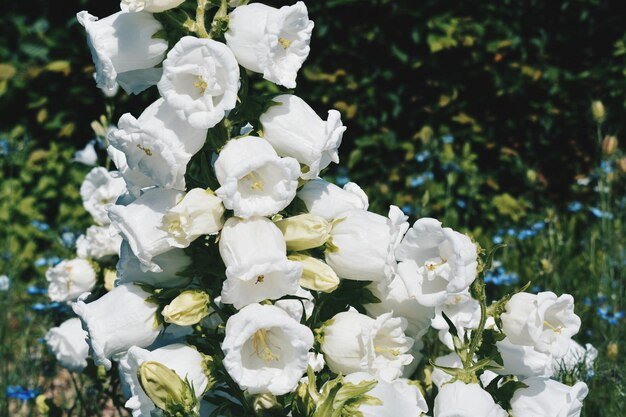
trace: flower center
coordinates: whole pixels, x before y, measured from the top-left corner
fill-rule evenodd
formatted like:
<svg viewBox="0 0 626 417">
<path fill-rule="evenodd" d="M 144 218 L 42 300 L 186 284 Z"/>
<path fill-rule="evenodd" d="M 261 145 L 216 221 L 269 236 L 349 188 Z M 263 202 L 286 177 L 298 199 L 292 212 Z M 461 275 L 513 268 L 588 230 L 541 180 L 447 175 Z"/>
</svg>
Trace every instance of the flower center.
<svg viewBox="0 0 626 417">
<path fill-rule="evenodd" d="M 263 283 L 265 278 L 264 275 L 259 275 L 256 280 L 255 284 L 262 283 Z"/>
<path fill-rule="evenodd" d="M 272 361 L 279 361 L 279 356 L 273 353 L 269 345 L 269 338 L 267 334 L 268 330 L 266 329 L 258 329 L 254 334 L 252 338 L 253 347 L 257 356 L 265 362 L 268 363 Z"/>
<path fill-rule="evenodd" d="M 544 320 L 543 324 L 554 332 L 560 334 L 562 329 L 562 327 L 561 326 L 555 327 L 547 321 Z"/>
<path fill-rule="evenodd" d="M 194 87 L 198 88 L 201 92 L 201 94 L 204 94 L 208 86 L 207 82 L 206 81 L 203 76 L 199 75 L 196 76 L 197 80 L 194 84 Z"/>
<path fill-rule="evenodd" d="M 376 346 L 373 350 L 377 353 L 388 353 L 395 357 L 400 355 L 402 353 L 397 349 L 388 348 L 380 347 Z"/>
<path fill-rule="evenodd" d="M 445 259 L 441 258 L 441 262 L 437 263 L 428 263 L 425 265 L 428 270 L 432 272 L 433 271 L 438 267 L 442 266 L 448 261 Z"/>
<path fill-rule="evenodd" d="M 250 187 L 252 190 L 259 191 L 263 191 L 264 189 L 264 183 L 260 177 L 253 171 L 244 176 L 243 180 L 250 182 Z"/>
<path fill-rule="evenodd" d="M 141 150 L 148 156 L 152 156 L 153 154 L 151 150 L 151 149 L 148 148 L 141 145 L 142 144 L 136 144 L 137 148 Z"/>
<path fill-rule="evenodd" d="M 292 43 L 292 41 L 286 38 L 281 37 L 278 39 L 278 43 L 285 49 L 289 48 Z"/>
</svg>

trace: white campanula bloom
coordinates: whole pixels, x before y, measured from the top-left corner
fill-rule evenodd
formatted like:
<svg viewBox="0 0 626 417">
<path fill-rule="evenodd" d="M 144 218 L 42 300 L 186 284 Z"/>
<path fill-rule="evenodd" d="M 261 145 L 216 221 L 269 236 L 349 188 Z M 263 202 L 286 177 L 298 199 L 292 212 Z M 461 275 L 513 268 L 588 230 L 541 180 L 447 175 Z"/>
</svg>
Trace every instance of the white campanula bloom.
<svg viewBox="0 0 626 417">
<path fill-rule="evenodd" d="M 10 287 L 11 283 L 11 281 L 9 277 L 5 275 L 0 275 L 0 291 L 8 291 Z"/>
<path fill-rule="evenodd" d="M 287 156 L 295 158 L 299 163 L 306 166 L 307 170 L 300 175 L 304 179 L 313 179 L 317 178 L 321 170 L 325 168 L 332 162 L 339 163 L 338 150 L 341 143 L 343 133 L 347 128 L 341 123 L 341 114 L 336 110 L 329 110 L 327 121 L 323 121 L 307 103 L 299 97 L 289 94 L 274 97 L 273 101 L 281 104 L 271 106 L 260 118 L 263 129 L 264 137 L 274 148 L 280 156 Z"/>
<path fill-rule="evenodd" d="M 153 180 L 139 169 L 131 169 L 127 162 L 125 154 L 112 146 L 107 146 L 107 154 L 118 170 L 113 173 L 115 177 L 120 179 L 126 184 L 126 188 L 130 196 L 134 198 L 139 197 L 143 189 L 152 188 L 156 185 Z"/>
<path fill-rule="evenodd" d="M 107 370 L 111 368 L 111 360 L 123 355 L 132 346 L 146 347 L 154 342 L 162 329 L 162 325 L 157 325 L 157 305 L 146 300 L 151 294 L 132 284 L 124 284 L 114 288 L 97 300 L 85 303 L 82 299 L 73 304 L 73 310 L 81 319 L 84 327 L 89 334 L 89 342 L 92 354 L 97 365 L 104 365 Z"/>
<path fill-rule="evenodd" d="M 467 296 L 462 297 L 458 296 L 458 303 L 454 304 L 445 304 L 435 308 L 435 315 L 431 322 L 431 326 L 439 331 L 438 334 L 440 341 L 453 351 L 454 348 L 452 335 L 450 332 L 449 326 L 442 314 L 446 314 L 455 327 L 461 340 L 464 340 L 465 334 L 469 331 L 478 327 L 480 323 L 480 306 L 479 302 Z M 399 268 L 400 272 L 402 271 L 403 263 Z M 486 323 L 488 328 L 490 323 Z"/>
<path fill-rule="evenodd" d="M 109 225 L 105 226 L 98 226 L 94 225 L 89 227 L 84 235 L 80 235 L 76 241 L 77 257 L 84 258 L 100 259 L 107 256 L 118 255 L 122 239 L 118 232 L 114 228 Z"/>
<path fill-rule="evenodd" d="M 200 188 L 196 188 L 189 191 L 179 203 L 165 213 L 161 227 L 163 230 L 167 231 L 169 244 L 174 247 L 184 248 L 189 246 L 191 242 L 202 235 L 216 234 L 223 227 L 224 221 L 224 207 L 221 199 L 215 195 L 212 191 Z"/>
<path fill-rule="evenodd" d="M 496 342 L 496 346 L 503 360 L 504 370 L 497 372 L 503 374 L 514 375 L 523 378 L 536 376 L 547 377 L 552 376 L 554 371 L 552 366 L 554 361 L 553 356 L 549 353 L 539 351 L 532 346 L 514 344 L 507 338 Z"/>
<path fill-rule="evenodd" d="M 592 345 L 588 343 L 584 346 L 570 339 L 568 343 L 568 349 L 566 354 L 562 357 L 553 359 L 552 366 L 554 374 L 558 374 L 560 371 L 573 372 L 577 369 L 580 364 L 584 364 L 586 370 L 592 370 L 595 360 L 598 355 L 598 350 Z"/>
<path fill-rule="evenodd" d="M 162 416 L 162 411 L 158 409 L 143 389 L 138 379 L 138 368 L 145 362 L 156 362 L 164 365 L 175 372 L 183 381 L 187 379 L 192 385 L 195 396 L 200 399 L 208 386 L 208 379 L 204 369 L 204 356 L 192 347 L 181 343 L 177 343 L 161 347 L 151 351 L 135 346 L 131 347 L 128 352 L 120 361 L 120 368 L 125 380 L 130 387 L 131 396 L 124 406 L 132 410 L 133 417 L 151 416 L 155 415 Z"/>
<path fill-rule="evenodd" d="M 452 383 L 444 384 L 440 389 L 434 404 L 434 417 L 508 417 L 508 413 L 494 401 L 490 394 L 486 391 L 478 384 L 466 384 L 461 381 L 456 381 Z"/>
<path fill-rule="evenodd" d="M 234 108 L 236 104 L 239 79 L 239 67 L 235 58 L 229 48 L 222 43 L 209 39 L 202 39 L 190 36 L 185 36 L 179 40 L 169 52 L 163 64 L 163 75 L 157 86 L 161 95 L 165 100 L 175 111 L 179 118 L 186 121 L 192 126 L 198 129 L 205 129 L 213 127 L 223 119 L 226 112 Z"/>
<path fill-rule="evenodd" d="M 141 262 L 143 271 L 161 272 L 162 268 L 152 260 L 155 256 L 168 251 L 171 247 L 168 241 L 168 233 L 160 228 L 165 213 L 179 202 L 184 194 L 180 191 L 156 188 L 149 190 L 127 206 L 116 205 L 109 208 L 109 216 L 114 226 L 128 242 L 134 254 Z"/>
<path fill-rule="evenodd" d="M 310 213 L 324 218 L 329 221 L 335 220 L 340 217 L 342 213 L 352 210 L 367 210 L 369 205 L 368 198 L 361 188 L 355 183 L 350 182 L 346 184 L 341 188 L 336 185 L 319 178 L 317 178 L 306 183 L 297 193 L 297 197 L 303 201 Z"/>
<path fill-rule="evenodd" d="M 87 365 L 87 360 L 89 352 L 89 346 L 86 340 L 87 336 L 87 332 L 83 330 L 80 318 L 71 318 L 62 323 L 60 326 L 51 328 L 46 334 L 44 339 L 50 352 L 54 355 L 61 366 L 72 371 L 81 372 Z"/>
<path fill-rule="evenodd" d="M 167 41 L 153 35 L 163 29 L 162 25 L 148 12 L 131 13 L 122 11 L 102 19 L 92 16 L 86 11 L 82 11 L 77 14 L 78 21 L 86 29 L 88 42 L 96 69 L 95 75 L 97 86 L 106 90 L 114 90 L 117 84 L 121 85 L 127 93 L 138 93 L 155 84 L 160 71 L 154 67 L 160 63 L 165 55 L 168 45 Z"/>
<path fill-rule="evenodd" d="M 309 45 L 314 24 L 308 17 L 308 12 L 304 3 L 300 1 L 291 6 L 285 6 L 278 9 L 260 3 L 256 3 L 237 7 L 229 16 L 229 29 L 225 34 L 227 45 L 234 53 L 240 65 L 249 70 L 262 74 L 265 79 L 288 88 L 295 88 L 297 73 L 308 56 L 310 49 Z"/>
<path fill-rule="evenodd" d="M 449 228 L 443 228 L 438 220 L 430 218 L 423 218 L 416 221 L 406 234 L 396 251 L 397 260 L 406 262 L 400 273 L 404 275 L 408 282 L 414 282 L 412 293 L 421 304 L 429 306 L 438 306 L 449 302 L 450 297 L 467 294 L 470 285 L 476 277 L 477 269 L 477 248 L 470 238 Z"/>
<path fill-rule="evenodd" d="M 309 359 L 309 351 L 313 345 L 313 334 L 309 328 L 301 324 L 280 308 L 269 305 L 250 304 L 228 319 L 225 330 L 225 336 L 222 346 L 225 356 L 223 362 L 226 369 L 239 386 L 250 394 L 265 393 L 280 395 L 293 391 L 306 370 Z"/>
<path fill-rule="evenodd" d="M 133 12 L 145 11 L 152 13 L 158 13 L 175 8 L 182 4 L 186 0 L 122 0 L 120 6 L 122 10 L 127 10 Z"/>
<path fill-rule="evenodd" d="M 302 272 L 302 266 L 297 262 L 288 260 L 286 254 L 286 246 L 282 233 L 275 224 L 265 217 L 253 217 L 246 220 L 231 216 L 226 222 L 220 236 L 219 245 L 220 253 L 226 267 L 226 280 L 223 285 L 221 295 L 223 304 L 232 304 L 237 308 L 267 299 L 276 299 L 289 294 L 296 294 L 299 288 L 298 282 Z"/>
<path fill-rule="evenodd" d="M 48 294 L 51 300 L 58 302 L 75 300 L 83 293 L 91 291 L 96 284 L 96 273 L 90 263 L 83 259 L 77 258 L 70 260 L 64 260 L 46 271 L 46 278 L 49 283 Z"/>
<path fill-rule="evenodd" d="M 282 309 L 290 315 L 291 317 L 300 322 L 303 316 L 307 319 L 311 317 L 314 307 L 314 299 L 312 293 L 301 288 L 298 288 L 297 292 L 293 295 L 302 298 L 300 299 L 291 299 L 279 300 L 274 303 L 274 305 Z"/>
<path fill-rule="evenodd" d="M 343 380 L 347 383 L 357 384 L 369 381 L 377 381 L 376 385 L 365 394 L 379 400 L 380 404 L 370 404 L 366 402 L 360 404 L 355 408 L 365 417 L 378 417 L 421 416 L 428 412 L 428 406 L 423 396 L 417 387 L 405 379 L 400 379 L 390 382 L 385 381 L 365 372 L 356 372 L 345 376 Z"/>
<path fill-rule="evenodd" d="M 564 356 L 568 352 L 570 338 L 578 332 L 581 324 L 580 318 L 574 312 L 574 298 L 568 294 L 558 296 L 551 292 L 541 292 L 537 294 L 521 293 L 514 294 L 506 305 L 506 312 L 502 314 L 502 330 L 509 340 L 514 344 L 534 347 L 537 351 L 550 354 L 557 358 Z"/>
<path fill-rule="evenodd" d="M 94 141 L 92 140 L 81 150 L 75 152 L 74 156 L 73 161 L 89 166 L 93 166 L 97 165 L 98 161 L 97 153 L 96 153 L 94 145 Z"/>
<path fill-rule="evenodd" d="M 161 272 L 143 271 L 141 261 L 134 254 L 128 241 L 124 240 L 121 245 L 119 259 L 116 266 L 117 274 L 117 278 L 116 285 L 136 282 L 134 283 L 146 284 L 158 288 L 162 288 L 183 287 L 190 283 L 190 278 L 179 275 L 192 264 L 191 258 L 185 254 L 183 249 L 173 248 L 152 258 L 152 261 L 161 268 Z"/>
<path fill-rule="evenodd" d="M 242 138 L 230 140 L 221 151 L 215 163 L 215 172 L 221 187 L 216 190 L 216 194 L 222 199 L 226 208 L 233 210 L 235 215 L 240 217 L 263 216 L 273 215 L 288 206 L 295 196 L 300 172 L 299 164 L 295 159 L 287 157 L 281 158 L 267 141 L 257 137 L 248 136 Z"/>
<path fill-rule="evenodd" d="M 454 368 L 463 369 L 463 363 L 457 353 L 451 352 L 449 354 L 437 357 L 434 362 L 436 365 L 449 368 Z M 433 382 L 439 389 L 446 383 L 450 381 L 454 378 L 453 376 L 436 367 L 432 371 L 431 377 Z M 498 376 L 495 372 L 487 370 L 481 374 L 479 378 L 483 386 L 487 386 L 494 379 Z"/>
<path fill-rule="evenodd" d="M 80 188 L 80 193 L 83 203 L 84 208 L 91 214 L 97 224 L 106 225 L 110 223 L 107 210 L 111 205 L 115 203 L 118 197 L 126 192 L 126 186 L 124 180 L 118 177 L 115 172 L 110 172 L 102 167 L 94 167 L 86 176 Z"/>
<path fill-rule="evenodd" d="M 160 98 L 146 108 L 137 119 L 129 113 L 122 115 L 118 123 L 118 129 L 111 130 L 108 135 L 108 140 L 111 146 L 124 153 L 126 162 L 130 170 L 139 171 L 147 176 L 153 184 L 163 188 L 171 188 L 181 190 L 185 189 L 185 174 L 187 165 L 193 155 L 201 149 L 206 139 L 207 130 L 194 128 L 176 115 L 173 108 Z"/>
<path fill-rule="evenodd" d="M 374 319 L 353 310 L 336 314 L 322 329 L 323 335 L 321 349 L 324 354 L 326 363 L 333 372 L 346 374 L 363 371 L 367 372 L 387 381 L 391 381 L 399 377 L 402 373 L 404 366 L 412 362 L 413 358 L 409 352 L 414 342 L 411 338 L 406 336 L 405 331 L 407 324 L 406 319 L 392 317 L 391 313 L 385 313 Z"/>
<path fill-rule="evenodd" d="M 523 383 L 528 387 L 516 390 L 510 402 L 512 414 L 516 417 L 579 417 L 582 409 L 582 403 L 588 393 L 588 386 L 583 382 L 578 382 L 571 387 L 551 379 L 538 377 L 524 379 Z"/>
<path fill-rule="evenodd" d="M 381 281 L 393 278 L 397 266 L 394 254 L 397 246 L 408 227 L 407 218 L 397 206 L 390 206 L 388 217 L 362 210 L 352 210 L 344 213 L 341 219 L 335 222 L 331 231 L 325 256 L 326 262 L 341 278 L 366 281 Z"/>
</svg>

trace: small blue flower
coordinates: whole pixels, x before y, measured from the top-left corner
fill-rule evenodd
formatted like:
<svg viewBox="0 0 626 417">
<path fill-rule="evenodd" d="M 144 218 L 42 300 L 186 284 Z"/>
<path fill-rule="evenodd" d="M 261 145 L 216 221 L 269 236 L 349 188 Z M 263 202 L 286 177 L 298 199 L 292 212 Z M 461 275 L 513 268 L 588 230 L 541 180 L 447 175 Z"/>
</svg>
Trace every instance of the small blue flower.
<svg viewBox="0 0 626 417">
<path fill-rule="evenodd" d="M 402 206 L 401 210 L 403 211 L 405 215 L 412 215 L 414 212 L 414 207 L 409 204 L 405 204 L 407 205 Z"/>
<path fill-rule="evenodd" d="M 581 203 L 577 201 L 575 201 L 568 204 L 568 211 L 575 213 L 575 212 L 579 212 L 582 208 L 583 207 Z"/>
<path fill-rule="evenodd" d="M 74 233 L 70 232 L 63 232 L 61 235 L 61 239 L 64 245 L 64 246 L 68 247 L 68 248 L 73 246 L 76 240 L 76 236 Z"/>
<path fill-rule="evenodd" d="M 452 135 L 448 134 L 442 137 L 442 142 L 445 144 L 449 144 L 453 143 L 455 139 Z"/>
<path fill-rule="evenodd" d="M 38 221 L 37 220 L 33 220 L 31 223 L 31 225 L 41 231 L 48 231 L 50 230 L 50 226 L 47 223 Z"/>
<path fill-rule="evenodd" d="M 602 161 L 600 165 L 602 171 L 606 173 L 607 174 L 612 173 L 614 170 L 611 161 Z"/>
<path fill-rule="evenodd" d="M 343 176 L 337 176 L 335 181 L 338 186 L 342 187 L 349 182 L 350 182 L 350 178 L 347 176 L 341 175 Z"/>
<path fill-rule="evenodd" d="M 468 206 L 467 205 L 465 201 L 461 199 L 457 199 L 459 200 L 456 200 L 456 204 L 459 208 L 464 209 Z"/>
<path fill-rule="evenodd" d="M 27 294 L 32 295 L 40 295 L 38 294 L 44 295 L 47 293 L 47 289 L 45 288 L 41 288 L 34 286 L 28 286 L 26 290 Z"/>
<path fill-rule="evenodd" d="M 420 177 L 413 177 L 410 181 L 410 186 L 415 188 L 424 184 L 425 180 L 422 176 L 418 176 Z"/>
<path fill-rule="evenodd" d="M 545 224 L 543 221 L 539 221 L 539 222 L 534 223 L 531 227 L 533 230 L 538 231 L 542 230 L 545 228 Z"/>
<path fill-rule="evenodd" d="M 16 398 L 22 401 L 27 401 L 35 398 L 39 395 L 40 391 L 37 389 L 27 389 L 20 385 L 15 386 L 9 385 L 6 389 L 6 396 L 9 398 Z"/>
<path fill-rule="evenodd" d="M 591 299 L 592 298 L 586 297 L 583 300 L 583 304 L 587 306 L 591 306 L 593 303 Z"/>
<path fill-rule="evenodd" d="M 10 151 L 10 149 L 9 145 L 7 141 L 3 139 L 0 139 L 0 155 L 9 155 Z"/>
<path fill-rule="evenodd" d="M 613 213 L 603 211 L 598 208 L 594 207 L 593 207 L 589 209 L 590 211 L 595 217 L 600 218 L 613 219 Z"/>
<path fill-rule="evenodd" d="M 47 307 L 45 304 L 41 303 L 36 303 L 30 308 L 35 311 L 43 311 L 47 309 Z"/>
<path fill-rule="evenodd" d="M 416 153 L 415 160 L 420 163 L 421 163 L 427 160 L 430 156 L 430 152 L 427 150 L 424 151 L 417 154 Z"/>
<path fill-rule="evenodd" d="M 515 229 L 511 228 L 508 228 L 506 232 L 508 236 L 515 236 L 516 234 L 516 233 Z"/>
<path fill-rule="evenodd" d="M 530 237 L 534 237 L 537 234 L 535 230 L 531 229 L 525 229 L 520 231 L 517 237 L 520 240 L 524 240 Z"/>
<path fill-rule="evenodd" d="M 503 238 L 501 236 L 497 235 L 495 236 L 494 236 L 492 240 L 494 244 L 501 244 L 503 242 Z"/>
</svg>

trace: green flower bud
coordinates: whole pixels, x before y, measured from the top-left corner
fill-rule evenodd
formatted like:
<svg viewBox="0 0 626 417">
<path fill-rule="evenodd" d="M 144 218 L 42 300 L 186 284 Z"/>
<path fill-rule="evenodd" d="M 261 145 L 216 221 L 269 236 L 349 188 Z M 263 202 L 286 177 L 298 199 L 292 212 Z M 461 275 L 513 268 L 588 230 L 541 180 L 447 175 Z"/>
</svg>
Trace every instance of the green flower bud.
<svg viewBox="0 0 626 417">
<path fill-rule="evenodd" d="M 289 260 L 299 262 L 303 268 L 303 272 L 299 284 L 304 288 L 329 293 L 337 289 L 340 282 L 339 278 L 332 268 L 322 261 L 310 256 L 299 254 L 293 254 L 288 256 Z"/>
<path fill-rule="evenodd" d="M 149 361 L 141 364 L 138 369 L 137 376 L 142 388 L 155 405 L 162 410 L 166 411 L 166 415 L 179 415 L 192 416 L 197 415 L 197 401 L 194 394 L 188 384 L 179 377 L 173 370 L 158 362 Z"/>
<path fill-rule="evenodd" d="M 287 246 L 287 250 L 298 251 L 315 248 L 324 245 L 328 239 L 332 224 L 323 218 L 309 213 L 286 218 L 275 223 L 283 233 Z"/>
<path fill-rule="evenodd" d="M 255 415 L 260 417 L 273 415 L 276 411 L 281 409 L 281 406 L 274 395 L 270 393 L 263 393 L 255 396 L 252 402 L 252 407 Z"/>
<path fill-rule="evenodd" d="M 591 106 L 592 114 L 594 119 L 597 123 L 601 123 L 605 120 L 606 116 L 606 113 L 605 108 L 602 102 L 598 100 L 594 100 L 596 101 L 593 101 Z"/>
<path fill-rule="evenodd" d="M 209 314 L 209 306 L 210 298 L 206 292 L 199 290 L 185 290 L 175 298 L 163 309 L 162 314 L 165 322 L 175 324 L 182 326 L 189 326 L 197 323 Z"/>
</svg>

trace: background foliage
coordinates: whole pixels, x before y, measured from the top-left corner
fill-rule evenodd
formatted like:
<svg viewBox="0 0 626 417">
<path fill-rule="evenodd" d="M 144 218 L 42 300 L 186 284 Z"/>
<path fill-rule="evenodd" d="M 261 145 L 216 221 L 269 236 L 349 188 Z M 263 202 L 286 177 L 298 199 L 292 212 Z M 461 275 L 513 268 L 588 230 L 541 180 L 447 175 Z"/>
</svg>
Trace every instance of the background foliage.
<svg viewBox="0 0 626 417">
<path fill-rule="evenodd" d="M 601 150 L 605 135 L 623 136 L 626 129 L 626 19 L 617 1 L 579 0 L 548 2 L 539 0 L 484 2 L 385 0 L 322 0 L 308 2 L 310 16 L 315 23 L 311 54 L 299 76 L 296 92 L 323 115 L 330 107 L 339 109 L 348 128 L 341 150 L 342 168 L 332 167 L 327 176 L 341 184 L 351 179 L 366 188 L 373 211 L 384 212 L 389 204 L 397 204 L 413 219 L 424 216 L 438 217 L 448 226 L 471 232 L 484 248 L 505 240 L 510 246 L 498 257 L 502 265 L 493 271 L 490 290 L 494 296 L 529 280 L 540 289 L 574 293 L 583 326 L 578 342 L 591 342 L 601 351 L 594 377 L 588 380 L 592 392 L 585 406 L 586 416 L 617 415 L 624 400 L 624 322 L 624 193 L 626 162 L 621 148 Z M 101 18 L 116 11 L 119 3 L 76 0 L 57 2 L 34 0 L 4 4 L 0 24 L 0 194 L 0 273 L 11 277 L 11 290 L 0 293 L 3 318 L 0 324 L 0 415 L 20 409 L 27 415 L 34 406 L 24 393 L 22 400 L 8 386 L 47 392 L 57 383 L 53 366 L 42 345 L 34 343 L 50 325 L 64 318 L 63 306 L 50 305 L 36 288 L 45 287 L 44 271 L 57 257 L 72 256 L 73 241 L 91 222 L 81 206 L 78 188 L 88 168 L 71 161 L 75 151 L 94 138 L 93 120 L 103 125 L 128 111 L 136 115 L 157 96 L 155 89 L 139 97 L 104 98 L 92 80 L 93 65 L 74 13 L 85 8 Z M 591 100 L 601 100 L 606 108 L 606 121 L 595 121 L 590 110 Z M 275 86 L 253 77 L 264 88 L 271 91 Z M 289 2 L 267 1 L 277 7 Z M 102 164 L 106 164 L 103 149 L 99 149 Z"/>
</svg>

